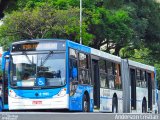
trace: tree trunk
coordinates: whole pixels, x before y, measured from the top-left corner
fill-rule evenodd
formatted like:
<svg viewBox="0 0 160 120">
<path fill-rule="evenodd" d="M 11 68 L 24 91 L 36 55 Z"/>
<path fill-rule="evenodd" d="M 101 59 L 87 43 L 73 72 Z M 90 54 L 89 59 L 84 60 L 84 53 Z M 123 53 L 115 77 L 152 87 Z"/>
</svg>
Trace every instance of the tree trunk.
<svg viewBox="0 0 160 120">
<path fill-rule="evenodd" d="M 116 45 L 114 55 L 119 56 L 120 49 L 123 47 L 119 45 Z"/>
</svg>

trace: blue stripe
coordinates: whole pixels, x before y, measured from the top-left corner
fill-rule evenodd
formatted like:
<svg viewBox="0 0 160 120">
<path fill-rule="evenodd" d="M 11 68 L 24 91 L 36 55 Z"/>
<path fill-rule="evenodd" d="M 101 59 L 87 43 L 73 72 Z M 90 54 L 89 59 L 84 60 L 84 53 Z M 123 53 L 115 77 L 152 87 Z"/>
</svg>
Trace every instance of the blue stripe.
<svg viewBox="0 0 160 120">
<path fill-rule="evenodd" d="M 67 90 L 67 94 L 69 94 L 69 88 L 70 90 L 69 82 L 70 84 L 69 77 L 69 53 L 68 44 L 66 42 L 66 78 Z"/>
<path fill-rule="evenodd" d="M 5 57 L 6 55 L 10 55 L 10 52 L 6 51 L 8 52 L 4 52 L 2 56 L 2 70 L 4 70 L 6 61 Z"/>
<path fill-rule="evenodd" d="M 91 53 L 91 48 L 77 43 L 70 41 L 67 40 L 67 46 L 80 51 L 87 53 Z"/>
<path fill-rule="evenodd" d="M 6 110 L 8 109 L 8 105 L 5 104 L 4 107 L 5 111 Z"/>
<path fill-rule="evenodd" d="M 111 99 L 113 98 L 105 97 L 99 97 L 102 99 Z M 118 98 L 118 100 L 123 100 L 123 98 Z"/>
</svg>

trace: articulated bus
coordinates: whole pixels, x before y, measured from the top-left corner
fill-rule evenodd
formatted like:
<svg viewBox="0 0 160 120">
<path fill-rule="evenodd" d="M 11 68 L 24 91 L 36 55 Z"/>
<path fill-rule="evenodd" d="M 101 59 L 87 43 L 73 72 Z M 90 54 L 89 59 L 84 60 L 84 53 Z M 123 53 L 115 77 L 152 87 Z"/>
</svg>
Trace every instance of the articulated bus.
<svg viewBox="0 0 160 120">
<path fill-rule="evenodd" d="M 10 50 L 4 53 L 2 57 L 2 69 L 3 73 L 2 88 L 2 93 L 0 101 L 0 110 L 23 110 L 65 109 L 72 111 L 77 111 L 92 112 L 96 111 L 101 112 L 127 112 L 153 112 L 157 110 L 156 89 L 156 75 L 155 68 L 153 67 L 129 60 L 122 59 L 119 57 L 85 46 L 68 40 L 50 39 L 36 39 L 34 40 L 29 40 L 14 42 L 11 46 Z"/>
</svg>

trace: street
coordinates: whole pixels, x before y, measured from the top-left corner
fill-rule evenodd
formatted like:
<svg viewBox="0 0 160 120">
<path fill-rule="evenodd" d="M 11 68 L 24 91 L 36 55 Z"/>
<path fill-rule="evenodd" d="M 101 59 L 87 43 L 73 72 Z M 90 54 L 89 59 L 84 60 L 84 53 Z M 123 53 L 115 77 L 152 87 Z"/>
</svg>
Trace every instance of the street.
<svg viewBox="0 0 160 120">
<path fill-rule="evenodd" d="M 73 112 L 69 113 L 69 112 L 36 112 L 4 112 L 0 113 L 0 119 L 3 120 L 117 120 L 115 119 L 121 120 L 125 119 L 129 120 L 129 119 L 133 120 L 137 120 L 137 119 L 141 120 L 143 119 L 148 120 L 146 119 L 150 120 L 154 119 L 155 120 L 159 120 L 160 116 L 159 114 L 138 114 L 128 113 L 130 114 L 120 113 L 116 114 L 110 113 L 91 113 Z"/>
</svg>

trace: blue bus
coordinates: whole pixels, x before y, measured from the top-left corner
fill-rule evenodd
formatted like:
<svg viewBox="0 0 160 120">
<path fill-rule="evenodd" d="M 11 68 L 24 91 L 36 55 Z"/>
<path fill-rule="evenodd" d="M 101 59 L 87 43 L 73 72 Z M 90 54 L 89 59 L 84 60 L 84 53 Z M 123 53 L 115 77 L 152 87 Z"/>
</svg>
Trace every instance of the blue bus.
<svg viewBox="0 0 160 120">
<path fill-rule="evenodd" d="M 155 93 L 156 89 L 155 84 L 156 80 L 154 67 L 146 65 L 129 60 L 124 60 L 119 57 L 70 41 L 71 40 L 49 39 L 36 39 L 32 40 L 19 41 L 12 43 L 10 50 L 4 53 L 2 57 L 2 69 L 3 73 L 2 88 L 2 93 L 0 101 L 0 110 L 14 110 L 59 109 L 66 109 L 72 111 L 77 111 L 92 112 L 96 111 L 105 112 L 153 112 L 157 102 Z"/>
</svg>

